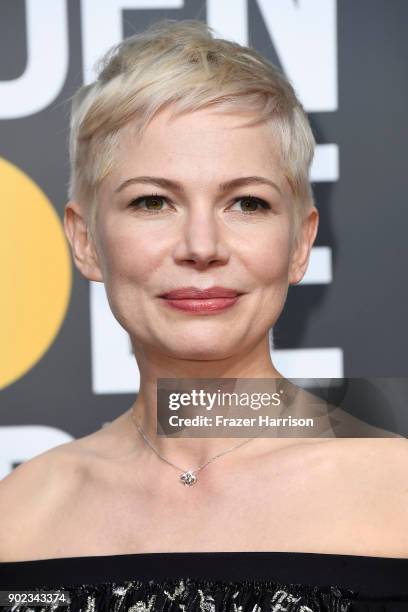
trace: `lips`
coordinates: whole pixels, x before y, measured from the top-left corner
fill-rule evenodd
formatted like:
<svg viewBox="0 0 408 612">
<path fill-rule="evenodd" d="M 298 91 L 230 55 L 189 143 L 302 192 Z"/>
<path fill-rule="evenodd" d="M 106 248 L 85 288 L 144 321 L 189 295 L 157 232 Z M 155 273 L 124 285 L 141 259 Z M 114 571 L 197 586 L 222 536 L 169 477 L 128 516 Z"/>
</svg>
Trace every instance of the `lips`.
<svg viewBox="0 0 408 612">
<path fill-rule="evenodd" d="M 161 295 L 161 297 L 168 299 L 182 300 L 185 299 L 199 299 L 222 298 L 232 298 L 241 295 L 240 293 L 233 289 L 217 286 L 206 289 L 201 289 L 193 287 L 185 287 L 173 290 Z"/>
</svg>

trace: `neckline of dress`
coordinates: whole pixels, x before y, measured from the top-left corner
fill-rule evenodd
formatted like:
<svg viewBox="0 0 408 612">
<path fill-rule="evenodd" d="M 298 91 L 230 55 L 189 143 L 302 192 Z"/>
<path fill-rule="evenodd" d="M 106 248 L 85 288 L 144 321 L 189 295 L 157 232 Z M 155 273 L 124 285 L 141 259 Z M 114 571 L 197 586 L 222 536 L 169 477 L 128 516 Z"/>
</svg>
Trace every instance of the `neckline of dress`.
<svg viewBox="0 0 408 612">
<path fill-rule="evenodd" d="M 246 557 L 249 560 L 258 558 L 261 560 L 268 557 L 279 559 L 287 559 L 291 557 L 301 560 L 313 560 L 321 559 L 329 561 L 333 560 L 344 561 L 366 561 L 369 563 L 408 562 L 408 557 L 391 557 L 364 555 L 359 555 L 336 553 L 328 553 L 301 551 L 173 551 L 161 551 L 157 552 L 142 552 L 122 553 L 102 555 L 87 555 L 63 557 L 52 557 L 40 559 L 11 561 L 0 561 L 0 564 L 8 563 L 13 564 L 25 563 L 30 564 L 37 564 L 55 562 L 61 563 L 66 562 L 88 562 L 116 560 L 147 560 L 158 561 L 176 557 L 180 560 L 197 559 L 214 559 Z"/>
<path fill-rule="evenodd" d="M 132 580 L 157 581 L 187 577 L 196 581 L 271 582 L 282 584 L 313 585 L 319 587 L 330 585 L 357 591 L 361 597 L 382 597 L 395 596 L 408 598 L 406 579 L 408 571 L 408 558 L 387 557 L 292 551 L 189 551 L 185 552 L 149 552 L 40 559 L 17 561 L 0 561 L 0 582 L 10 588 L 30 588 L 45 584 L 49 586 L 74 585 L 119 584 Z"/>
</svg>

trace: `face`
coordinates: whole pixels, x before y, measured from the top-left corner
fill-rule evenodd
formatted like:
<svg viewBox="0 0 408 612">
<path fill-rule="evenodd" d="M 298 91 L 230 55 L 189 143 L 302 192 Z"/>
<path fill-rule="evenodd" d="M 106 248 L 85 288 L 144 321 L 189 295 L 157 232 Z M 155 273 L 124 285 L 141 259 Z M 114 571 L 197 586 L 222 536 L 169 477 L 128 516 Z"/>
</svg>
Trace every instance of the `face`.
<svg viewBox="0 0 408 612">
<path fill-rule="evenodd" d="M 100 185 L 93 244 L 86 252 L 94 252 L 94 264 L 84 257 L 79 267 L 87 278 L 103 281 L 113 314 L 130 335 L 133 344 L 183 359 L 224 359 L 239 352 L 246 353 L 264 340 L 270 327 L 274 325 L 283 309 L 289 284 L 299 282 L 306 269 L 309 252 L 317 230 L 317 209 L 305 221 L 303 239 L 294 252 L 294 200 L 280 164 L 277 145 L 266 126 L 242 127 L 242 117 L 224 114 L 206 109 L 172 119 L 167 109 L 153 119 L 140 139 L 135 137 L 130 123 L 115 159 L 115 167 Z M 160 296 L 174 289 L 193 286 L 202 289 L 218 286 L 236 290 L 240 295 L 233 305 L 221 310 L 193 312 L 175 308 Z M 139 183 L 136 177 L 151 177 Z M 257 181 L 246 179 L 254 176 L 263 178 Z"/>
</svg>

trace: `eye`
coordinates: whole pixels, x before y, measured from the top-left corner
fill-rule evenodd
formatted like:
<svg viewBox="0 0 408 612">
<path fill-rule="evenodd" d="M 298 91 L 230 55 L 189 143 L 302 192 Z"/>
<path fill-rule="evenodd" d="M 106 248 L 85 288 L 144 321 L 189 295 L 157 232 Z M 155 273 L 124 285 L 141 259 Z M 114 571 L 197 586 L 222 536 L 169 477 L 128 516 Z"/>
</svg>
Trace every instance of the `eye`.
<svg viewBox="0 0 408 612">
<path fill-rule="evenodd" d="M 244 196 L 234 199 L 234 203 L 243 202 L 245 207 L 249 206 L 249 211 L 248 209 L 241 211 L 245 214 L 253 214 L 258 212 L 262 212 L 267 210 L 271 210 L 271 206 L 264 200 L 260 198 L 255 197 L 248 195 L 250 196 Z M 261 209 L 258 208 L 261 207 Z"/>
<path fill-rule="evenodd" d="M 135 199 L 130 202 L 129 207 L 141 210 L 148 213 L 157 213 L 162 211 L 161 205 L 163 202 L 167 202 L 167 198 L 158 194 L 152 194 L 150 195 L 144 195 L 139 197 Z M 144 209 L 142 206 L 144 202 L 149 207 Z"/>
<path fill-rule="evenodd" d="M 147 195 L 147 194 L 134 199 L 130 202 L 129 207 L 137 209 L 142 212 L 155 214 L 163 211 L 163 203 L 167 203 L 168 199 L 164 196 L 157 194 L 153 194 Z M 259 212 L 264 212 L 271 209 L 271 207 L 266 201 L 261 198 L 255 197 L 249 195 L 240 197 L 234 199 L 234 205 L 239 202 L 243 202 L 244 204 L 245 210 L 240 210 L 245 214 L 252 215 Z"/>
</svg>

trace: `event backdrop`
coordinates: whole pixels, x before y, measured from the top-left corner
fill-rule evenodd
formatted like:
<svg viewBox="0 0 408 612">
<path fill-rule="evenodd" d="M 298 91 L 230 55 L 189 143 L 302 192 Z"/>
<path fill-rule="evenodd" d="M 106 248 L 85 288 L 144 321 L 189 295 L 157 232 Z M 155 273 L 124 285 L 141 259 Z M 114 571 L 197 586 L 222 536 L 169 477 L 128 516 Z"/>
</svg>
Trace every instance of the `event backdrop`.
<svg viewBox="0 0 408 612">
<path fill-rule="evenodd" d="M 0 0 L 0 259 L 1 281 L 0 320 L 0 478 L 19 463 L 57 444 L 89 433 L 129 408 L 139 388 L 139 375 L 129 339 L 108 308 L 103 283 L 90 283 L 74 268 L 62 224 L 69 172 L 67 142 L 70 98 L 78 86 L 94 79 L 93 65 L 108 47 L 161 18 L 193 18 L 208 22 L 220 35 L 254 47 L 286 71 L 309 115 L 318 144 L 311 174 L 321 224 L 305 278 L 299 285 L 290 287 L 286 307 L 274 330 L 274 362 L 287 377 L 395 377 L 401 400 L 390 407 L 390 414 L 377 417 L 368 402 L 362 401 L 367 419 L 405 435 L 408 430 L 407 398 L 407 288 L 406 279 L 408 218 L 406 169 L 407 113 L 408 2 L 400 0 L 184 0 Z"/>
</svg>

